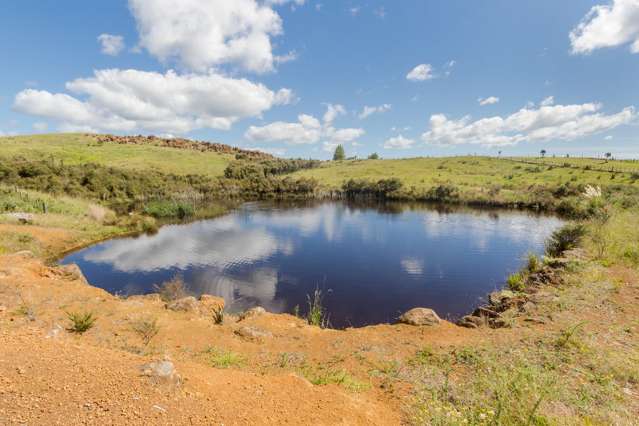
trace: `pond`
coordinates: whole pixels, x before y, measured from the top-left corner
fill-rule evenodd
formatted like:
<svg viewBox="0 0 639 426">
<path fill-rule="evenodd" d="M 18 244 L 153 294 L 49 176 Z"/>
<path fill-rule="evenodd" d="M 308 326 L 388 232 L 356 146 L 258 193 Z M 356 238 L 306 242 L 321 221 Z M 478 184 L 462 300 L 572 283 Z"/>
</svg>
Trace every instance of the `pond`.
<svg viewBox="0 0 639 426">
<path fill-rule="evenodd" d="M 454 320 L 472 311 L 489 292 L 502 288 L 508 275 L 522 267 L 529 252 L 542 254 L 546 238 L 563 223 L 558 218 L 517 211 L 454 209 L 418 204 L 356 204 L 341 202 L 296 204 L 270 203 L 249 203 L 222 217 L 185 224 L 163 226 L 155 235 L 109 240 L 74 253 L 63 259 L 62 263 L 77 263 L 92 284 L 115 294 L 130 295 L 154 292 L 154 286 L 181 274 L 193 294 L 211 294 L 224 297 L 229 312 L 239 312 L 254 306 L 261 306 L 271 312 L 294 312 L 297 306 L 303 315 L 308 307 L 307 297 L 317 289 L 322 290 L 323 302 L 333 328 L 392 322 L 404 311 L 419 306 L 432 308 L 443 317 Z"/>
</svg>

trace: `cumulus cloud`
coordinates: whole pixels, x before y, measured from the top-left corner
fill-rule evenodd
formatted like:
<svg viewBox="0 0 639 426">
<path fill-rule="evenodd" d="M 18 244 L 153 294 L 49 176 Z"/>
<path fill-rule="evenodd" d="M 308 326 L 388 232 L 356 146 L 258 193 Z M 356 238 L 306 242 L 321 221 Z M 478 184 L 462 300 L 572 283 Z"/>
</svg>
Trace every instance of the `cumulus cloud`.
<svg viewBox="0 0 639 426">
<path fill-rule="evenodd" d="M 539 107 L 528 106 L 506 117 L 494 116 L 473 121 L 468 115 L 458 120 L 449 119 L 443 114 L 432 115 L 430 119 L 430 129 L 421 136 L 426 143 L 445 145 L 474 144 L 488 146 L 512 145 L 525 141 L 572 140 L 611 129 L 620 125 L 628 123 L 635 119 L 636 115 L 634 107 L 628 107 L 615 114 L 607 115 L 600 112 L 601 104 L 591 103 L 572 105 L 554 105 L 542 103 Z"/>
<path fill-rule="evenodd" d="M 390 104 L 382 104 L 384 105 L 376 106 L 364 106 L 364 107 L 361 113 L 357 116 L 361 119 L 365 119 L 370 116 L 377 113 L 383 113 L 388 111 L 392 108 Z"/>
<path fill-rule="evenodd" d="M 631 43 L 630 49 L 634 53 L 639 53 L 639 0 L 613 0 L 611 4 L 594 6 L 583 19 L 579 25 L 571 31 L 570 37 L 572 52 L 576 54 L 587 54 L 597 49 L 613 47 Z"/>
<path fill-rule="evenodd" d="M 414 68 L 407 74 L 406 79 L 410 81 L 423 81 L 428 80 L 434 78 L 432 65 L 428 64 L 420 64 Z"/>
<path fill-rule="evenodd" d="M 312 144 L 319 141 L 322 134 L 321 124 L 316 118 L 308 115 L 302 114 L 298 116 L 298 123 L 276 122 L 260 127 L 251 125 L 245 134 L 246 138 L 252 141 L 267 141 L 284 142 L 290 144 Z"/>
<path fill-rule="evenodd" d="M 352 142 L 364 135 L 365 131 L 360 128 L 346 128 L 338 129 L 333 126 L 333 122 L 338 116 L 347 113 L 343 106 L 339 105 L 328 104 L 326 112 L 323 117 L 323 123 L 313 116 L 304 114 L 298 115 L 298 122 L 275 122 L 262 126 L 250 126 L 245 133 L 246 140 L 255 141 L 261 141 L 282 142 L 293 145 L 308 144 L 313 144 L 318 142 L 323 139 L 328 143 L 335 146 L 344 143 Z"/>
<path fill-rule="evenodd" d="M 387 139 L 384 144 L 384 149 L 408 149 L 412 147 L 416 142 L 412 139 L 406 138 L 399 134 L 398 136 Z"/>
<path fill-rule="evenodd" d="M 479 97 L 478 102 L 480 106 L 484 106 L 498 103 L 500 100 L 499 98 L 494 96 L 489 96 L 491 97 L 484 98 L 480 98 Z"/>
<path fill-rule="evenodd" d="M 289 103 L 293 95 L 289 89 L 274 92 L 263 85 L 254 83 L 245 79 L 235 79 L 211 72 L 203 75 L 188 74 L 180 75 L 170 70 L 164 74 L 134 70 L 109 69 L 96 71 L 93 77 L 77 79 L 66 84 L 66 89 L 78 97 L 67 94 L 28 89 L 17 94 L 14 103 L 14 109 L 27 114 L 59 121 L 61 130 L 74 131 L 120 131 L 124 132 L 141 131 L 179 134 L 202 128 L 228 129 L 239 119 L 257 116 L 275 105 Z"/>
<path fill-rule="evenodd" d="M 254 0 L 181 0 L 177 2 L 173 0 L 129 0 L 129 7 L 136 21 L 139 34 L 139 46 L 162 61 L 176 61 L 188 69 L 201 72 L 225 64 L 232 64 L 248 71 L 260 73 L 272 71 L 276 62 L 271 38 L 282 34 L 282 20 L 272 7 L 292 2 L 288 0 L 267 0 L 266 2 Z M 302 5 L 305 1 L 293 0 L 293 5 Z"/>
<path fill-rule="evenodd" d="M 100 34 L 97 39 L 101 46 L 101 53 L 112 56 L 117 56 L 125 48 L 124 39 L 122 36 L 117 35 L 105 34 Z"/>
</svg>

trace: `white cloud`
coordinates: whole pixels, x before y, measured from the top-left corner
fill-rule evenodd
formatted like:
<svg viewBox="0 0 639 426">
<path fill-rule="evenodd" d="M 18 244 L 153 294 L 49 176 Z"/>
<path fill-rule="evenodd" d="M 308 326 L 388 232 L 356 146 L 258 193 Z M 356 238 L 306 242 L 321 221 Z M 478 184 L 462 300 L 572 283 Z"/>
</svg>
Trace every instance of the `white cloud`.
<svg viewBox="0 0 639 426">
<path fill-rule="evenodd" d="M 575 29 L 571 30 L 570 37 L 573 54 L 587 54 L 599 48 L 615 47 L 625 44 L 632 43 L 630 48 L 633 53 L 639 53 L 639 0 L 613 0 L 611 4 L 594 6 Z"/>
<path fill-rule="evenodd" d="M 251 141 L 267 141 L 284 142 L 290 144 L 312 144 L 318 142 L 322 134 L 321 125 L 318 119 L 311 116 L 302 114 L 298 118 L 298 123 L 274 122 L 262 127 L 250 126 L 244 136 Z"/>
<path fill-rule="evenodd" d="M 326 104 L 327 110 L 323 117 L 324 123 L 332 123 L 335 119 L 341 115 L 346 115 L 346 110 L 342 105 L 338 104 Z"/>
<path fill-rule="evenodd" d="M 540 106 L 549 106 L 554 105 L 555 102 L 554 97 L 555 96 L 549 96 L 545 98 L 540 102 Z"/>
<path fill-rule="evenodd" d="M 430 130 L 421 136 L 426 143 L 445 145 L 470 144 L 478 144 L 486 146 L 512 145 L 525 141 L 572 140 L 611 129 L 620 125 L 628 123 L 635 119 L 636 115 L 634 107 L 628 107 L 615 114 L 607 115 L 600 112 L 601 105 L 596 103 L 587 103 L 579 105 L 547 105 L 538 107 L 528 106 L 509 116 L 503 118 L 499 116 L 489 117 L 474 121 L 468 116 L 462 118 L 458 120 L 450 120 L 443 114 L 432 115 L 430 119 Z"/>
<path fill-rule="evenodd" d="M 353 16 L 357 16 L 361 10 L 361 7 L 357 6 L 358 7 L 352 7 L 349 9 L 349 13 Z"/>
<path fill-rule="evenodd" d="M 189 69 L 201 72 L 225 64 L 232 64 L 249 71 L 261 73 L 273 70 L 276 62 L 271 38 L 283 34 L 281 17 L 271 7 L 289 2 L 284 0 L 271 0 L 264 2 L 253 0 L 181 0 L 177 2 L 173 0 L 129 0 L 129 7 L 136 21 L 139 34 L 139 46 L 162 61 L 175 60 Z M 304 1 L 295 1 L 294 4 L 301 5 Z"/>
<path fill-rule="evenodd" d="M 387 139 L 384 144 L 384 149 L 408 149 L 412 147 L 416 142 L 412 139 L 406 138 L 399 134 L 398 136 Z"/>
<path fill-rule="evenodd" d="M 383 113 L 388 111 L 392 108 L 390 104 L 382 104 L 384 105 L 376 106 L 365 106 L 362 111 L 358 116 L 360 119 L 364 119 L 375 113 Z"/>
<path fill-rule="evenodd" d="M 387 13 L 384 7 L 382 6 L 373 10 L 373 12 L 378 18 L 383 19 L 385 18 Z"/>
<path fill-rule="evenodd" d="M 119 131 L 126 132 L 139 131 L 173 133 L 179 134 L 202 128 L 228 129 L 239 119 L 257 116 L 275 105 L 289 103 L 293 95 L 287 88 L 274 92 L 261 84 L 257 84 L 244 79 L 235 79 L 212 73 L 200 75 L 187 74 L 181 75 L 169 70 L 166 74 L 133 70 L 98 70 L 92 78 L 77 79 L 66 84 L 66 88 L 74 94 L 82 96 L 85 100 L 65 94 L 53 94 L 46 91 L 27 89 L 17 94 L 14 103 L 14 110 L 28 114 L 60 121 L 62 130 L 94 131 Z"/>
<path fill-rule="evenodd" d="M 333 122 L 339 115 L 343 115 L 346 111 L 343 106 L 339 105 L 327 104 L 327 111 L 324 115 L 323 120 L 323 124 L 316 118 L 310 115 L 302 114 L 298 116 L 298 122 L 293 123 L 287 122 L 275 122 L 262 126 L 250 126 L 245 133 L 245 138 L 251 141 L 261 141 L 282 142 L 293 145 L 306 144 L 313 144 L 318 142 L 322 139 L 326 139 L 326 142 L 334 145 L 352 142 L 364 135 L 365 131 L 360 128 L 349 128 L 337 129 L 333 126 Z"/>
<path fill-rule="evenodd" d="M 483 98 L 479 98 L 478 101 L 479 105 L 482 106 L 490 105 L 498 103 L 500 100 L 500 98 L 493 96 L 489 96 L 491 97 Z"/>
<path fill-rule="evenodd" d="M 611 135 L 609 135 L 604 138 L 604 139 L 608 141 L 613 139 L 613 136 Z"/>
<path fill-rule="evenodd" d="M 122 36 L 117 35 L 105 34 L 100 34 L 97 39 L 101 46 L 101 53 L 112 56 L 116 56 L 125 48 L 124 39 Z"/>
<path fill-rule="evenodd" d="M 423 81 L 428 80 L 434 78 L 432 72 L 433 70 L 431 64 L 419 64 L 409 72 L 406 77 L 410 81 Z"/>
</svg>

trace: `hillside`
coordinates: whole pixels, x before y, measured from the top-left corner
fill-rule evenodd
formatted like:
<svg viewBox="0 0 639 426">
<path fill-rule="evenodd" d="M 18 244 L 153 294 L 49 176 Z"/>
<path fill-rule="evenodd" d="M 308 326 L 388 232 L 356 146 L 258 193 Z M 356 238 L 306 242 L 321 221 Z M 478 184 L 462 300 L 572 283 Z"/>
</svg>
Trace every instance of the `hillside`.
<svg viewBox="0 0 639 426">
<path fill-rule="evenodd" d="M 69 165 L 78 165 L 91 163 L 128 170 L 140 171 L 153 170 L 164 173 L 171 173 L 179 175 L 196 174 L 212 177 L 221 176 L 229 163 L 235 158 L 235 154 L 242 151 L 227 146 L 227 150 L 205 151 L 191 147 L 182 148 L 175 146 L 162 145 L 159 141 L 167 141 L 162 139 L 134 138 L 125 138 L 121 139 L 107 135 L 65 134 L 50 134 L 46 135 L 16 136 L 0 138 L 0 158 L 20 156 L 28 160 L 45 160 L 52 157 Z"/>
</svg>

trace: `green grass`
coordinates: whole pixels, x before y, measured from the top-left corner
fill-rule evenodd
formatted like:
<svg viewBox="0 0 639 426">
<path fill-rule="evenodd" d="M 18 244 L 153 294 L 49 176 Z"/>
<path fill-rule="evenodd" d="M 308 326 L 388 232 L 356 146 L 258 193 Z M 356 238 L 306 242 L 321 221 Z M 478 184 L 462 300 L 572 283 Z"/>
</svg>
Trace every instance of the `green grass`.
<svg viewBox="0 0 639 426">
<path fill-rule="evenodd" d="M 235 368 L 240 367 L 245 364 L 246 360 L 243 356 L 237 353 L 219 348 L 212 347 L 205 350 L 205 355 L 209 364 L 216 368 L 226 369 L 231 368 Z"/>
<path fill-rule="evenodd" d="M 71 332 L 79 334 L 83 334 L 94 326 L 96 318 L 92 312 L 67 312 L 67 316 L 71 323 L 70 327 L 67 329 Z"/>
<path fill-rule="evenodd" d="M 456 186 L 463 192 L 469 192 L 511 200 L 519 198 L 528 191 L 532 185 L 555 187 L 569 183 L 574 185 L 587 184 L 602 186 L 617 184 L 625 184 L 639 187 L 639 181 L 629 173 L 616 175 L 606 172 L 558 167 L 549 167 L 551 159 L 546 159 L 548 164 L 534 165 L 518 162 L 524 159 L 505 159 L 467 156 L 466 157 L 432 158 L 417 158 L 390 160 L 354 160 L 324 163 L 320 168 L 298 171 L 292 176 L 317 178 L 326 188 L 337 189 L 348 179 L 363 179 L 376 181 L 385 178 L 399 178 L 403 183 L 404 189 L 427 190 L 437 185 L 448 184 Z M 584 159 L 560 159 L 577 167 L 586 167 L 596 160 Z M 639 162 L 624 162 L 626 168 L 639 170 Z M 541 162 L 541 158 L 529 160 Z"/>
<path fill-rule="evenodd" d="M 0 155 L 10 157 L 21 156 L 31 160 L 42 160 L 51 157 L 61 160 L 68 165 L 74 165 L 92 163 L 128 170 L 142 171 L 151 169 L 159 172 L 180 175 L 197 174 L 212 177 L 222 176 L 226 167 L 233 159 L 233 155 L 225 155 L 213 152 L 201 152 L 192 150 L 144 145 L 123 145 L 115 143 L 106 143 L 98 144 L 94 137 L 81 134 L 50 134 L 48 135 L 39 135 L 0 137 Z"/>
</svg>

